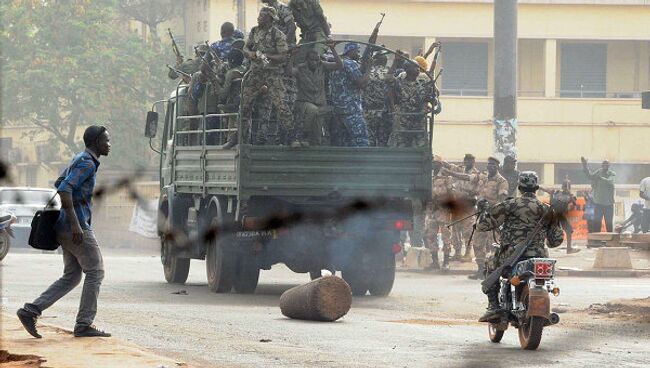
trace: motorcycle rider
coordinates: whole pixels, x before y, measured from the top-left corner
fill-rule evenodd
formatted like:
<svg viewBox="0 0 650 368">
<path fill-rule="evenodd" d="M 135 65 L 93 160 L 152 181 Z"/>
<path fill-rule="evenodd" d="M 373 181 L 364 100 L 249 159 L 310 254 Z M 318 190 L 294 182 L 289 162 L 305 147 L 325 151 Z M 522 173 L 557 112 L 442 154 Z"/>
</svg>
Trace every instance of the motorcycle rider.
<svg viewBox="0 0 650 368">
<path fill-rule="evenodd" d="M 547 215 L 549 206 L 538 200 L 535 193 L 539 189 L 537 173 L 530 171 L 520 173 L 518 188 L 521 193 L 521 197 L 507 200 L 490 207 L 488 201 L 479 201 L 479 208 L 482 212 L 477 223 L 477 231 L 485 231 L 500 230 L 501 247 L 486 263 L 488 275 L 499 267 L 514 251 L 515 246 L 526 240 L 529 234 L 535 229 L 542 218 Z M 560 246 L 564 239 L 562 228 L 554 216 L 550 216 L 551 221 L 548 221 L 532 240 L 521 260 L 538 257 L 547 257 L 547 251 L 544 247 L 546 239 L 548 247 L 553 248 Z M 499 309 L 498 293 L 500 285 L 496 283 L 486 291 L 488 298 L 488 306 L 484 315 L 480 317 L 479 322 L 488 322 L 498 315 Z"/>
</svg>

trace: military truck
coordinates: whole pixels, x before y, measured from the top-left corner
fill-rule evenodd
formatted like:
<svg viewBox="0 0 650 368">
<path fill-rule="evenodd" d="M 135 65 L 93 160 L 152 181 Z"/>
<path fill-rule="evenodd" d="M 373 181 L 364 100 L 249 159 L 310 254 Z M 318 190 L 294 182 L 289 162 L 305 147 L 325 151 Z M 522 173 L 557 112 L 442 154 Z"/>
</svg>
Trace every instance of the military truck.
<svg viewBox="0 0 650 368">
<path fill-rule="evenodd" d="M 233 149 L 224 145 L 231 130 L 227 129 L 227 119 L 236 119 L 238 114 L 209 114 L 190 116 L 178 114 L 187 98 L 187 87 L 179 86 L 169 99 L 157 102 L 147 116 L 145 135 L 160 157 L 159 233 L 161 237 L 161 258 L 167 283 L 184 283 L 188 276 L 191 259 L 206 260 L 208 287 L 215 292 L 254 293 L 261 271 L 281 262 L 294 272 L 309 274 L 313 278 L 320 277 L 322 270 L 340 271 L 356 295 L 388 296 L 392 288 L 395 276 L 395 254 L 401 252 L 400 232 L 412 229 L 412 200 L 423 201 L 431 196 L 432 148 L 412 148 L 315 146 L 299 148 L 279 146 L 240 144 Z M 164 109 L 164 121 L 158 145 L 152 141 L 157 136 L 159 113 Z M 429 131 L 433 124 L 433 115 L 429 115 Z"/>
</svg>

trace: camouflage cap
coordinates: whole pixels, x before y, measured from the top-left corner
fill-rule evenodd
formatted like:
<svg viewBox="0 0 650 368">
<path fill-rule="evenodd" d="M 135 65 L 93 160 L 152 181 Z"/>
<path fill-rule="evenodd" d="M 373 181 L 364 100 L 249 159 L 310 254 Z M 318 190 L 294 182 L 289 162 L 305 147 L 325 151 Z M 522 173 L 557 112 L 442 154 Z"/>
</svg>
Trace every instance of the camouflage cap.
<svg viewBox="0 0 650 368">
<path fill-rule="evenodd" d="M 519 179 L 519 188 L 523 190 L 532 191 L 536 191 L 539 187 L 539 183 L 538 185 L 539 179 L 537 173 L 533 171 L 525 171 L 520 174 Z"/>
<path fill-rule="evenodd" d="M 489 157 L 488 160 L 488 164 L 493 164 L 500 165 L 500 160 L 496 159 L 498 158 L 493 157 Z"/>
<path fill-rule="evenodd" d="M 269 6 L 263 6 L 260 11 L 260 15 L 265 14 L 270 16 L 274 21 L 278 21 L 279 19 L 277 12 L 278 11 L 274 8 Z"/>
</svg>

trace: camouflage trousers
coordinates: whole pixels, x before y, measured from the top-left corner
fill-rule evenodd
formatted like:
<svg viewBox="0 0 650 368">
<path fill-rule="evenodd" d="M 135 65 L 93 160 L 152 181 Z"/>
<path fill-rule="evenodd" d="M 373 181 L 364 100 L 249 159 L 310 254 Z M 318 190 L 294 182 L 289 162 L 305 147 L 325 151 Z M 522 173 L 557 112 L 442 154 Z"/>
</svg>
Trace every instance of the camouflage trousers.
<svg viewBox="0 0 650 368">
<path fill-rule="evenodd" d="M 405 115 L 396 114 L 394 117 L 393 130 L 388 141 L 388 145 L 392 147 L 426 147 L 428 144 L 428 135 L 426 131 L 426 118 L 420 114 L 416 114 L 412 115 L 404 112 Z"/>
<path fill-rule="evenodd" d="M 383 147 L 387 146 L 390 137 L 392 125 L 387 117 L 386 112 L 380 109 L 369 109 L 364 112 L 366 121 L 368 126 L 368 132 L 370 144 L 372 146 Z"/>
<path fill-rule="evenodd" d="M 487 259 L 493 252 L 493 246 L 495 239 L 496 234 L 491 231 L 482 232 L 476 231 L 474 236 L 473 245 L 476 263 L 480 269 L 481 268 L 485 267 Z M 498 237 L 496 240 L 498 241 Z"/>
<path fill-rule="evenodd" d="M 352 147 L 367 147 L 370 145 L 368 137 L 368 133 L 367 124 L 364 118 L 362 110 L 359 108 L 346 108 L 344 109 L 336 108 L 336 113 L 347 130 L 347 137 L 345 140 L 345 145 Z"/>
<path fill-rule="evenodd" d="M 412 199 L 413 217 L 413 230 L 409 234 L 411 246 L 421 247 L 424 243 L 423 234 L 425 226 L 425 220 L 424 205 L 421 200 Z"/>
<path fill-rule="evenodd" d="M 267 129 L 271 132 L 280 126 L 281 132 L 287 138 L 279 143 L 285 144 L 289 143 L 295 139 L 295 131 L 293 123 L 293 115 L 289 103 L 286 98 L 286 92 L 282 76 L 280 71 L 270 70 L 260 70 L 252 69 L 243 82 L 243 87 L 241 101 L 242 143 L 251 143 L 253 126 L 252 118 L 254 105 L 257 104 L 258 108 L 262 110 L 258 115 L 260 120 L 258 123 L 259 130 Z M 272 124 L 276 126 L 270 126 L 270 107 L 276 108 L 278 120 Z M 265 93 L 261 91 L 264 86 L 268 87 L 268 91 Z M 253 132 L 257 138 L 258 132 Z"/>
<path fill-rule="evenodd" d="M 323 144 L 324 140 L 324 129 L 323 108 L 309 102 L 301 101 L 297 101 L 294 108 L 294 121 L 296 122 L 296 126 L 302 127 L 303 137 L 310 145 L 318 146 Z"/>
<path fill-rule="evenodd" d="M 449 215 L 446 215 L 440 211 L 436 211 L 430 217 L 428 215 L 425 223 L 424 240 L 426 247 L 433 252 L 438 252 L 438 233 L 441 234 L 443 246 L 443 255 L 450 255 L 452 247 L 451 230 L 446 226 L 449 221 Z"/>
</svg>

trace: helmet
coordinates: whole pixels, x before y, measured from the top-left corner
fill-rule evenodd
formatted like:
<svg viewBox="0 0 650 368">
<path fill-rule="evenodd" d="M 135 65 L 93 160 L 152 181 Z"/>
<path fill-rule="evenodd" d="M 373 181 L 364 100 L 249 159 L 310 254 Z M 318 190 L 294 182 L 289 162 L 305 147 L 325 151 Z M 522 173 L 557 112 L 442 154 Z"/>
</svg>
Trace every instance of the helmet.
<svg viewBox="0 0 650 368">
<path fill-rule="evenodd" d="M 533 171 L 525 171 L 520 174 L 519 179 L 519 189 L 523 191 L 530 192 L 536 191 L 539 187 L 539 179 L 537 173 Z"/>
</svg>

